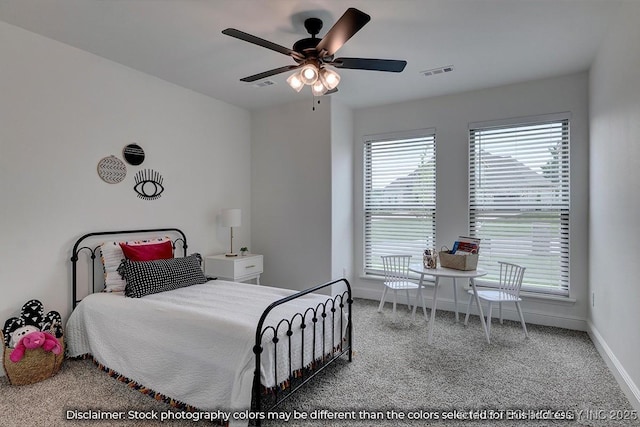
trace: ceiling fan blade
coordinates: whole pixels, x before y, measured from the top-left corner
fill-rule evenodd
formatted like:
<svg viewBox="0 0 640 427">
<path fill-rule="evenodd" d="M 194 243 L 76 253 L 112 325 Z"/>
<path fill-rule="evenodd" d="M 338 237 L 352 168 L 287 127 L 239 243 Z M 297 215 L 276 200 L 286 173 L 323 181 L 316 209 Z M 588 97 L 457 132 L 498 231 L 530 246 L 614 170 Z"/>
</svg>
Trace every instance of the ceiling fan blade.
<svg viewBox="0 0 640 427">
<path fill-rule="evenodd" d="M 295 51 L 291 49 L 258 37 L 233 28 L 228 28 L 224 30 L 223 29 L 222 33 L 229 36 L 275 51 L 292 57 L 301 60 L 305 58 L 302 55 Z"/>
<path fill-rule="evenodd" d="M 342 58 L 338 58 L 328 64 L 338 68 L 367 70 L 391 72 L 402 72 L 406 66 L 407 62 L 403 60 L 375 59 L 359 58 L 348 58 L 344 57 Z"/>
<path fill-rule="evenodd" d="M 328 95 L 338 92 L 338 88 L 337 87 L 333 89 L 327 91 L 324 95 Z"/>
<path fill-rule="evenodd" d="M 303 65 L 290 65 L 274 69 L 257 74 L 240 79 L 241 81 L 246 82 L 252 82 L 268 77 L 295 69 L 300 67 Z"/>
<path fill-rule="evenodd" d="M 331 56 L 348 40 L 366 24 L 371 20 L 369 15 L 354 8 L 349 8 L 334 25 L 317 45 L 318 53 L 325 49 L 326 55 Z"/>
</svg>

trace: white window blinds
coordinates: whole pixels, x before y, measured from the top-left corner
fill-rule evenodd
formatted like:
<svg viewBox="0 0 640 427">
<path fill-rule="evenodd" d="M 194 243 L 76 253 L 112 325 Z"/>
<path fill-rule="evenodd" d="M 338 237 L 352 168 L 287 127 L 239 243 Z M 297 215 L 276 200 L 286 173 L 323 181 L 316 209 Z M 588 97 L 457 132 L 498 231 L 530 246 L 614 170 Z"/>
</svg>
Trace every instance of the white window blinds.
<svg viewBox="0 0 640 427">
<path fill-rule="evenodd" d="M 523 283 L 523 291 L 569 295 L 569 115 L 551 115 L 528 120 L 519 120 L 516 124 L 495 123 L 472 124 L 469 131 L 470 145 L 469 185 L 470 191 L 469 215 L 471 235 L 481 239 L 480 264 L 490 273 L 484 278 L 490 283 L 498 280 L 498 260 L 515 263 L 526 267 Z"/>
<path fill-rule="evenodd" d="M 374 136 L 364 142 L 364 273 L 381 274 L 383 269 L 380 255 L 405 254 L 413 255 L 413 262 L 422 262 L 422 254 L 425 248 L 434 247 L 435 241 L 436 178 L 435 153 L 435 131 L 431 129 L 394 136 L 386 135 Z"/>
</svg>

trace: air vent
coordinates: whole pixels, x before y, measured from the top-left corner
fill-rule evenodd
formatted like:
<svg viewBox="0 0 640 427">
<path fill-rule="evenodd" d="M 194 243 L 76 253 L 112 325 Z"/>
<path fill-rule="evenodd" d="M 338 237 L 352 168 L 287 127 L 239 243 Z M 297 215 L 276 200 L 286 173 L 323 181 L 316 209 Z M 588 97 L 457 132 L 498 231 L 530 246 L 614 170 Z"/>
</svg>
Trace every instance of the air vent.
<svg viewBox="0 0 640 427">
<path fill-rule="evenodd" d="M 273 81 L 269 80 L 266 80 L 262 81 L 253 85 L 255 87 L 261 88 L 264 87 L 271 86 L 277 84 Z"/>
<path fill-rule="evenodd" d="M 450 66 L 446 66 L 427 70 L 422 71 L 419 73 L 425 76 L 429 76 L 452 72 L 454 68 L 451 64 Z"/>
</svg>

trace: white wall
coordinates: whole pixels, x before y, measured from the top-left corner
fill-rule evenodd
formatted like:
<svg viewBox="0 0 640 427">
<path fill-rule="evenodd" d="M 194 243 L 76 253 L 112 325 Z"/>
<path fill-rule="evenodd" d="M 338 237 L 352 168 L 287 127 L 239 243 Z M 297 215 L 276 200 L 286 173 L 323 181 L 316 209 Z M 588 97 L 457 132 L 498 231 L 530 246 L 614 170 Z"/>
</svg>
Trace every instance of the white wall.
<svg viewBox="0 0 640 427">
<path fill-rule="evenodd" d="M 299 290 L 331 280 L 331 215 L 332 197 L 331 174 L 331 107 L 329 102 L 324 100 L 313 111 L 309 93 L 300 101 L 276 107 L 252 111 L 252 136 L 251 159 L 252 167 L 251 206 L 253 252 L 264 254 L 264 272 L 260 283 Z"/>
<path fill-rule="evenodd" d="M 640 290 L 636 270 L 640 256 L 640 117 L 640 28 L 640 4 L 627 4 L 621 12 L 619 19 L 610 26 L 610 32 L 600 48 L 590 73 L 590 125 L 591 141 L 589 226 L 590 244 L 590 290 L 595 297 L 589 315 L 591 334 L 604 357 L 610 364 L 634 406 L 640 411 L 640 335 L 637 328 L 640 323 Z"/>
<path fill-rule="evenodd" d="M 354 152 L 353 145 L 353 115 L 352 110 L 331 98 L 331 127 L 332 133 L 331 142 L 332 214 L 332 251 L 332 270 L 331 281 L 344 277 L 351 281 L 353 277 L 353 184 Z"/>
<path fill-rule="evenodd" d="M 382 287 L 380 281 L 362 278 L 362 244 L 363 240 L 362 205 L 362 181 L 363 139 L 365 135 L 436 127 L 437 195 L 436 234 L 437 246 L 450 245 L 458 235 L 466 233 L 468 229 L 468 193 L 467 189 L 468 151 L 468 124 L 472 122 L 563 112 L 571 112 L 571 238 L 570 303 L 528 298 L 523 305 L 526 319 L 531 322 L 585 330 L 588 303 L 587 270 L 588 145 L 588 77 L 586 72 L 572 75 L 459 94 L 371 108 L 356 110 L 354 128 L 356 161 L 354 187 L 355 237 L 355 271 L 360 277 L 355 281 L 356 295 L 376 299 L 380 298 Z M 439 293 L 438 308 L 453 310 L 453 287 L 444 285 Z M 459 304 L 459 309 L 466 310 L 466 297 Z M 438 84 L 437 76 L 424 84 Z M 506 317 L 517 319 L 513 309 Z"/>
<path fill-rule="evenodd" d="M 228 244 L 228 230 L 217 226 L 216 215 L 221 207 L 243 207 L 243 226 L 237 230 L 237 245 L 250 245 L 250 114 L 246 111 L 198 94 L 93 55 L 10 25 L 0 22 L 0 234 L 2 241 L 0 248 L 0 321 L 17 314 L 23 303 L 32 298 L 40 299 L 48 310 L 57 310 L 66 318 L 70 311 L 70 250 L 77 237 L 92 231 L 174 226 L 182 228 L 190 239 L 188 251 L 206 254 L 224 252 Z M 96 167 L 99 159 L 112 154 L 121 158 L 123 146 L 132 142 L 140 143 L 148 156 L 140 167 L 128 166 L 128 176 L 120 184 L 107 184 L 98 177 Z M 135 171 L 150 167 L 163 175 L 165 191 L 159 199 L 152 201 L 139 199 L 133 189 Z"/>
</svg>

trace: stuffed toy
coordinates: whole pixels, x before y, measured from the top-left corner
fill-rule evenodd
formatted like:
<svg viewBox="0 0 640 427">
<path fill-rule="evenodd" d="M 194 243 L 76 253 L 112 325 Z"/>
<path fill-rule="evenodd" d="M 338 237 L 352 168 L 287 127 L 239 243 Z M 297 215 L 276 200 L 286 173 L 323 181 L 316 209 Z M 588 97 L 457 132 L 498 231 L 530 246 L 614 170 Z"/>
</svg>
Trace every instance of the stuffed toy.
<svg viewBox="0 0 640 427">
<path fill-rule="evenodd" d="M 2 332 L 5 340 L 4 345 L 10 348 L 14 348 L 24 336 L 31 332 L 40 331 L 52 332 L 56 339 L 63 336 L 62 322 L 60 314 L 55 311 L 50 311 L 45 316 L 43 306 L 40 301 L 33 299 L 23 305 L 20 317 L 14 317 L 7 319 Z"/>
<path fill-rule="evenodd" d="M 10 334 L 9 344 L 8 342 L 8 347 L 15 348 L 22 339 L 24 337 L 32 333 L 36 332 L 40 332 L 40 329 L 34 326 L 29 325 L 25 326 L 19 327 Z"/>
<path fill-rule="evenodd" d="M 51 334 L 47 332 L 34 331 L 23 336 L 10 354 L 10 360 L 15 363 L 19 362 L 23 358 L 24 354 L 27 349 L 34 349 L 42 347 L 45 351 L 49 351 L 57 355 L 61 353 L 61 346 L 57 339 Z"/>
</svg>

